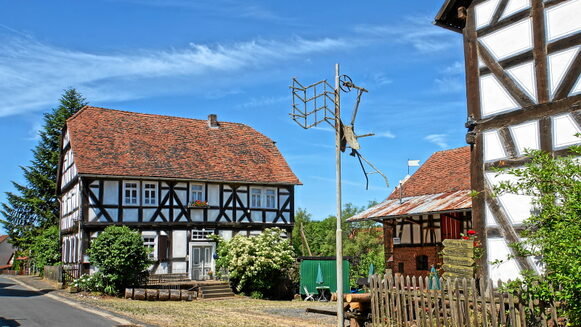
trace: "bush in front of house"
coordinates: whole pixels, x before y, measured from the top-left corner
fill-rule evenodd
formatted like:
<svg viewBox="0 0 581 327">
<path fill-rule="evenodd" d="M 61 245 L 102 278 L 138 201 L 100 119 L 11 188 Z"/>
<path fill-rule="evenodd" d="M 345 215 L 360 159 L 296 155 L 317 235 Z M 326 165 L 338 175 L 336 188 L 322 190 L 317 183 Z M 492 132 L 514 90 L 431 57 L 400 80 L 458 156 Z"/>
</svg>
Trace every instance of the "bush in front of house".
<svg viewBox="0 0 581 327">
<path fill-rule="evenodd" d="M 38 271 L 42 274 L 44 273 L 44 266 L 59 264 L 61 258 L 59 232 L 59 227 L 55 225 L 47 228 L 42 231 L 41 234 L 34 237 L 30 246 L 30 252 L 32 261 Z"/>
<path fill-rule="evenodd" d="M 92 242 L 90 247 L 87 252 L 90 258 L 90 262 L 98 268 L 99 272 L 94 278 L 98 278 L 102 280 L 91 281 L 90 285 L 100 285 L 99 289 L 94 289 L 94 291 L 101 291 L 108 294 L 115 295 L 121 294 L 125 287 L 136 285 L 144 280 L 148 276 L 147 268 L 151 263 L 148 257 L 148 249 L 143 245 L 143 241 L 139 232 L 132 230 L 126 226 L 109 226 Z"/>
<path fill-rule="evenodd" d="M 260 235 L 249 237 L 238 235 L 229 241 L 225 241 L 219 238 L 217 268 L 224 268 L 229 272 L 230 282 L 237 292 L 249 294 L 254 298 L 280 298 L 282 294 L 279 285 L 289 282 L 288 272 L 295 261 L 293 249 L 288 239 L 282 237 L 283 232 L 280 228 L 265 229 Z"/>
</svg>

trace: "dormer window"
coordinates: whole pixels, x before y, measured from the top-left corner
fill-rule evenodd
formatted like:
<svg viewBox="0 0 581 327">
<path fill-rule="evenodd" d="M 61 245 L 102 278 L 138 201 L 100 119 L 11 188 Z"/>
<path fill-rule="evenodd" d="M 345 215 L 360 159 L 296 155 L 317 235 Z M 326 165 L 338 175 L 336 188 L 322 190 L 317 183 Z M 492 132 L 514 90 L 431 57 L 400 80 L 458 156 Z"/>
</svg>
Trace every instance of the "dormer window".
<svg viewBox="0 0 581 327">
<path fill-rule="evenodd" d="M 138 199 L 139 191 L 139 182 L 135 181 L 125 181 L 124 184 L 124 204 L 127 205 L 137 205 L 139 202 L 139 197 Z"/>
</svg>

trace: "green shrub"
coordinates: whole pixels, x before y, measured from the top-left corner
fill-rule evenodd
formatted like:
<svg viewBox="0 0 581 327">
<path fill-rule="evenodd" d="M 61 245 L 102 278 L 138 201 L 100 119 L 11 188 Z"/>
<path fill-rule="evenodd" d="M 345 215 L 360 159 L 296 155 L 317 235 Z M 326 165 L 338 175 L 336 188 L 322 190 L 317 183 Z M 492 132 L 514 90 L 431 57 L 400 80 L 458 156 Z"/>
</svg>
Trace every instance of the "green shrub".
<svg viewBox="0 0 581 327">
<path fill-rule="evenodd" d="M 558 308 L 567 317 L 570 325 L 581 326 L 581 254 L 581 168 L 578 158 L 581 154 L 581 147 L 575 146 L 570 148 L 574 156 L 560 157 L 554 158 L 548 153 L 536 150 L 526 153 L 531 157 L 531 161 L 525 165 L 525 169 L 508 169 L 507 173 L 518 178 L 513 182 L 504 182 L 495 189 L 500 193 L 506 192 L 532 196 L 534 209 L 530 218 L 525 221 L 525 230 L 522 234 L 523 241 L 512 245 L 520 255 L 540 259 L 544 267 L 543 278 L 536 277 L 532 272 L 524 272 L 522 281 L 507 285 L 508 288 L 522 290 L 544 301 L 558 301 L 563 304 Z"/>
<path fill-rule="evenodd" d="M 144 246 L 140 233 L 125 226 L 109 226 L 92 242 L 91 246 L 87 252 L 90 257 L 90 262 L 98 268 L 102 284 L 98 284 L 102 289 L 102 291 L 108 294 L 117 295 L 121 293 L 125 287 L 136 285 L 144 280 L 148 276 L 147 268 L 151 263 L 148 258 L 148 250 Z"/>
<path fill-rule="evenodd" d="M 288 240 L 281 237 L 282 230 L 275 228 L 265 230 L 260 235 L 249 237 L 238 235 L 227 242 L 219 238 L 217 267 L 228 270 L 231 284 L 237 291 L 246 293 L 252 296 L 279 297 L 280 285 L 288 282 L 288 272 L 295 260 L 293 248 Z"/>
<path fill-rule="evenodd" d="M 60 262 L 61 257 L 60 248 L 59 231 L 58 226 L 52 226 L 43 230 L 41 234 L 33 238 L 30 248 L 31 259 L 35 266 L 41 274 L 43 274 L 44 266 L 54 265 Z"/>
</svg>

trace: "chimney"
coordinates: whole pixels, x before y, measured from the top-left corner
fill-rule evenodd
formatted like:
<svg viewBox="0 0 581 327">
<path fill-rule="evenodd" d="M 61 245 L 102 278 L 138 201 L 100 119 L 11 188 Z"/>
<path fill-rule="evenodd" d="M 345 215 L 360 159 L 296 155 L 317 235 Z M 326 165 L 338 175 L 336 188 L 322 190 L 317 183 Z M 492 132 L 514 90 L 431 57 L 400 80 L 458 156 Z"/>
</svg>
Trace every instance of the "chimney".
<svg viewBox="0 0 581 327">
<path fill-rule="evenodd" d="M 219 126 L 219 124 L 217 120 L 217 115 L 215 114 L 212 114 L 208 115 L 208 126 L 211 128 L 218 128 Z"/>
</svg>

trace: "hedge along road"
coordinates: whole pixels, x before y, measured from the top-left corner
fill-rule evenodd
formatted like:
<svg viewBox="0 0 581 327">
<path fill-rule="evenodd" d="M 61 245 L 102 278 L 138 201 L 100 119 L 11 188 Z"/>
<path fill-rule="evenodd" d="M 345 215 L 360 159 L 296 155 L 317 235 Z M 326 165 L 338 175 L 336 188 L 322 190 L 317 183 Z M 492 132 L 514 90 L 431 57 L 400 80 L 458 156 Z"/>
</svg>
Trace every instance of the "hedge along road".
<svg viewBox="0 0 581 327">
<path fill-rule="evenodd" d="M 0 276 L 0 327 L 9 326 L 53 326 L 66 327 L 70 326 L 97 327 L 107 327 L 123 325 L 130 325 L 129 321 L 90 309 L 85 308 L 72 301 L 33 288 L 13 279 Z"/>
</svg>

